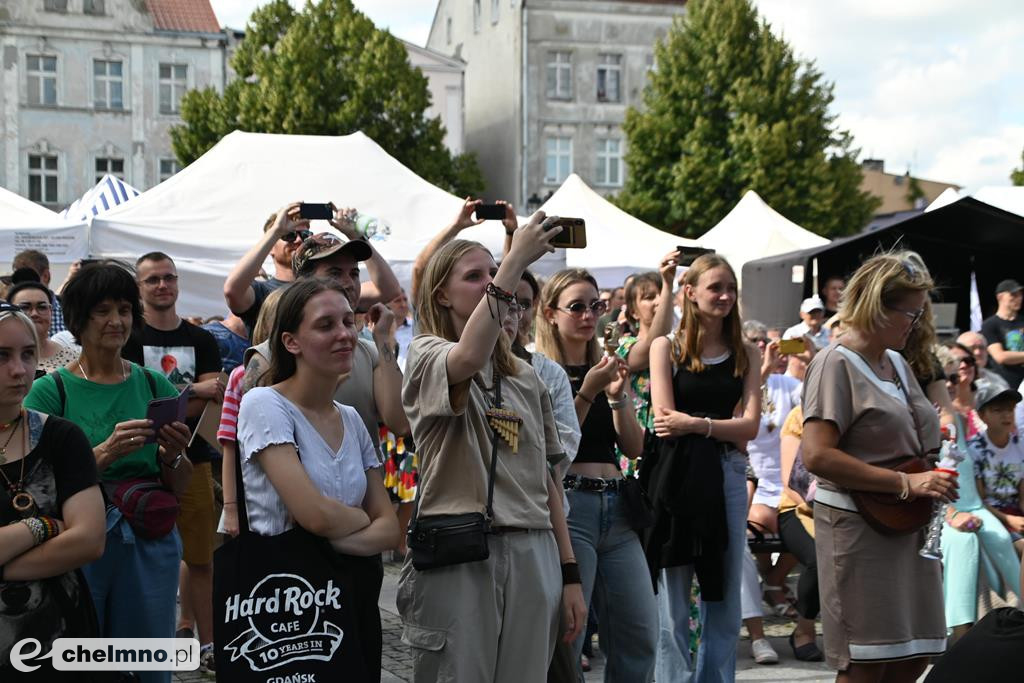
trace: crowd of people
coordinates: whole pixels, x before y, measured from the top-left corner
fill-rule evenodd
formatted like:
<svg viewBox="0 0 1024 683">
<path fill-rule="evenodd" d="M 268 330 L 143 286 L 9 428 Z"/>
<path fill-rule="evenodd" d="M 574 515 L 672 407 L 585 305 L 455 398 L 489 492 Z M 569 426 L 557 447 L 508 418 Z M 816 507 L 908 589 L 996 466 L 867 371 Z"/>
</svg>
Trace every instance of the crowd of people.
<svg viewBox="0 0 1024 683">
<path fill-rule="evenodd" d="M 461 238 L 481 201 L 467 199 L 455 219 L 432 239 L 415 261 L 408 293 L 372 243 L 360 238 L 346 210 L 335 210 L 330 232 L 314 232 L 297 201 L 270 215 L 260 237 L 224 280 L 225 316 L 195 321 L 178 312 L 179 275 L 172 255 L 153 251 L 129 265 L 109 260 L 78 264 L 55 293 L 44 253 L 20 253 L 0 311 L 0 668 L 4 680 L 20 680 L 8 657 L 15 642 L 35 637 L 46 651 L 57 637 L 185 637 L 199 640 L 202 666 L 231 682 L 265 670 L 256 652 L 275 651 L 274 673 L 300 676 L 325 662 L 370 682 L 381 678 L 381 625 L 377 606 L 384 558 L 402 563 L 397 600 L 416 681 L 582 681 L 597 634 L 606 681 L 723 683 L 734 680 L 741 628 L 746 628 L 754 661 L 772 665 L 782 657 L 764 635 L 765 613 L 793 620 L 788 646 L 795 660 L 828 662 L 840 681 L 915 681 L 951 641 L 978 649 L 980 622 L 996 601 L 1020 599 L 1024 542 L 1024 322 L 1021 284 L 1007 279 L 996 287 L 998 310 L 978 331 L 939 341 L 932 320 L 933 279 L 921 257 L 909 251 L 876 254 L 851 274 L 831 276 L 793 312 L 793 325 L 775 328 L 741 316 L 736 274 L 724 257 L 671 252 L 610 290 L 584 269 L 565 269 L 542 280 L 530 271 L 561 227 L 539 211 L 522 225 L 505 202 L 503 254 Z M 252 621 L 225 637 L 240 609 L 280 609 L 261 585 L 288 593 L 287 580 L 304 583 L 321 608 L 305 633 L 339 641 L 313 658 L 274 649 L 276 632 L 301 642 L 300 621 Z M 941 563 L 920 552 L 933 511 L 943 515 Z M 252 539 L 285 538 L 297 554 L 248 552 Z M 162 418 L 152 407 L 180 397 L 184 414 Z M 41 659 L 48 675 L 99 681 L 97 672 L 58 672 Z M 139 671 L 136 680 L 167 683 L 170 671 Z M 303 573 L 312 561 L 328 582 L 322 589 Z M 954 456 L 955 469 L 932 467 L 937 458 Z"/>
</svg>

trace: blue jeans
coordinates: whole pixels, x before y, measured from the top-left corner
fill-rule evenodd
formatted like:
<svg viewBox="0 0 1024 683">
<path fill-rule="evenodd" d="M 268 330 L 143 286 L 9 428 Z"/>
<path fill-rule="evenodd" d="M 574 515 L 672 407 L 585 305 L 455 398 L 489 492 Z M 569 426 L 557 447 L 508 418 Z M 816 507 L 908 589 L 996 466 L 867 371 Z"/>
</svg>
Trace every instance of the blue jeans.
<svg viewBox="0 0 1024 683">
<path fill-rule="evenodd" d="M 173 638 L 175 633 L 176 595 L 182 548 L 177 528 L 160 539 L 148 540 L 137 537 L 117 509 L 108 512 L 106 542 L 103 556 L 83 569 L 96 610 L 102 637 Z M 172 673 L 168 671 L 137 671 L 142 683 L 170 683 Z"/>
<path fill-rule="evenodd" d="M 692 565 L 663 569 L 659 578 L 657 599 L 660 624 L 655 678 L 658 683 L 731 683 L 735 680 L 736 651 L 741 623 L 741 582 L 743 555 L 746 551 L 746 528 L 747 498 L 745 472 L 747 459 L 736 450 L 722 457 L 723 481 L 728 539 L 724 560 L 724 600 L 715 602 L 701 601 L 700 612 L 702 628 L 702 638 L 698 651 L 695 671 L 690 658 L 689 603 L 694 570 Z"/>
<path fill-rule="evenodd" d="M 617 491 L 593 492 L 567 491 L 570 504 L 568 524 L 573 550 L 579 566 L 584 597 L 589 607 L 592 599 L 596 608 L 601 649 L 607 657 L 603 680 L 649 683 L 653 673 L 657 635 L 656 604 L 647 566 L 638 535 L 629 525 L 620 504 L 620 497 Z M 577 663 L 583 646 L 583 634 L 574 643 L 574 654 Z"/>
</svg>

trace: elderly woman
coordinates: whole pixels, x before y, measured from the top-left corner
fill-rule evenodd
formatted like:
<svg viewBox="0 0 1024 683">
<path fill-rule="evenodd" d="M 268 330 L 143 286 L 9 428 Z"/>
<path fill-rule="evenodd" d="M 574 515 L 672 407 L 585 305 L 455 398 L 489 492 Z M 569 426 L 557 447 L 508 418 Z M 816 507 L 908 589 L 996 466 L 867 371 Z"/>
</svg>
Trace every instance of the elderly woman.
<svg viewBox="0 0 1024 683">
<path fill-rule="evenodd" d="M 38 339 L 35 325 L 17 307 L 0 303 L 0 444 L 0 474 L 4 486 L 0 493 L 0 680 L 21 680 L 21 675 L 10 666 L 9 655 L 12 645 L 28 637 L 39 641 L 42 655 L 48 653 L 56 637 L 95 637 L 95 614 L 79 567 L 101 556 L 104 545 L 103 505 L 91 450 L 81 429 L 71 422 L 23 408 L 22 402 L 31 387 L 37 361 Z M 30 675 L 41 680 L 78 680 L 75 672 L 55 672 L 47 658 L 29 663 L 43 667 Z"/>
<path fill-rule="evenodd" d="M 36 377 L 74 362 L 78 356 L 76 351 L 49 338 L 54 302 L 54 295 L 43 283 L 35 281 L 26 281 L 13 286 L 8 292 L 7 299 L 11 304 L 17 307 L 29 317 L 35 327 L 40 343 L 36 372 Z"/>
<path fill-rule="evenodd" d="M 909 474 L 895 469 L 907 456 L 925 456 L 939 451 L 940 437 L 938 417 L 908 363 L 900 354 L 919 321 L 930 312 L 926 305 L 933 283 L 918 256 L 910 251 L 877 255 L 864 263 L 850 279 L 839 312 L 845 331 L 836 343 L 817 354 L 807 370 L 803 399 L 803 456 L 807 469 L 819 479 L 813 512 L 826 661 L 838 671 L 836 681 L 917 681 L 930 657 L 944 652 L 946 631 L 941 599 L 941 565 L 918 555 L 925 535 L 923 528 L 908 534 L 881 533 L 864 517 L 865 498 L 850 493 L 889 494 L 893 501 L 908 502 L 923 496 L 951 502 L 957 498 L 957 480 L 952 474 L 935 470 Z"/>
<path fill-rule="evenodd" d="M 193 467 L 183 453 L 189 439 L 189 428 L 177 421 L 156 428 L 146 417 L 149 400 L 177 395 L 176 389 L 163 377 L 122 359 L 120 354 L 133 328 L 143 321 L 138 287 L 132 273 L 117 263 L 99 263 L 86 266 L 66 286 L 63 297 L 65 323 L 82 347 L 81 355 L 70 365 L 36 381 L 24 404 L 30 409 L 69 419 L 82 427 L 88 439 L 102 483 L 113 505 L 107 509 L 106 546 L 103 557 L 83 568 L 95 604 L 101 635 L 108 637 L 173 637 L 181 542 L 175 527 L 176 499 L 186 488 Z M 124 494 L 128 483 L 150 488 L 143 511 L 137 507 L 137 499 Z M 140 672 L 142 682 L 171 681 L 171 671 Z"/>
</svg>

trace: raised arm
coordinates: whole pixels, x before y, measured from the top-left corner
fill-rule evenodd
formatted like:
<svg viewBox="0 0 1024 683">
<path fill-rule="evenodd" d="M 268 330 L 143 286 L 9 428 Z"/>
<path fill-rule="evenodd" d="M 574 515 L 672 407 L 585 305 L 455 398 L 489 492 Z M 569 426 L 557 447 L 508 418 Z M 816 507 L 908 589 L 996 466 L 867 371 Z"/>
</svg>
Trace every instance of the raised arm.
<svg viewBox="0 0 1024 683">
<path fill-rule="evenodd" d="M 311 533 L 326 538 L 343 537 L 365 528 L 370 524 L 370 518 L 363 509 L 346 505 L 322 494 L 313 484 L 299 459 L 294 444 L 276 444 L 267 447 L 253 456 L 264 470 L 271 483 L 297 524 Z"/>
<path fill-rule="evenodd" d="M 242 258 L 230 272 L 224 284 L 224 297 L 229 309 L 237 315 L 241 315 L 251 308 L 255 300 L 255 295 L 251 286 L 275 243 L 285 234 L 289 232 L 308 228 L 308 221 L 300 219 L 299 212 L 300 202 L 293 202 L 279 210 L 273 227 L 265 232 L 262 237 Z"/>
<path fill-rule="evenodd" d="M 498 335 L 502 333 L 501 322 L 508 308 L 508 304 L 484 294 L 467 321 L 458 341 L 448 353 L 446 362 L 449 384 L 454 385 L 469 379 L 483 368 L 493 351 Z M 549 243 L 558 230 L 543 228 L 544 212 L 537 211 L 531 218 L 529 223 L 515 232 L 512 247 L 507 257 L 503 260 L 492 280 L 495 287 L 508 292 L 514 292 L 526 268 L 543 254 L 554 250 Z M 496 320 L 492 315 L 497 310 Z"/>
<path fill-rule="evenodd" d="M 472 216 L 477 206 L 481 204 L 483 200 L 477 200 L 467 197 L 454 221 L 439 232 L 416 257 L 412 271 L 412 280 L 410 290 L 410 298 L 414 301 L 426 266 L 433 254 L 445 244 L 456 238 L 461 231 L 469 227 L 480 224 L 484 220 L 474 220 Z"/>
<path fill-rule="evenodd" d="M 371 241 L 365 240 L 371 251 L 371 258 L 365 262 L 368 279 L 361 282 L 359 304 L 362 309 L 368 309 L 376 303 L 390 301 L 401 293 L 401 287 L 396 276 L 388 263 L 374 247 Z M 362 240 L 351 217 L 355 212 L 351 209 L 338 209 L 331 203 L 335 216 L 329 223 L 349 240 Z"/>
<path fill-rule="evenodd" d="M 650 348 L 653 340 L 666 335 L 670 332 L 673 322 L 673 286 L 677 265 L 677 252 L 673 251 L 663 257 L 659 269 L 662 279 L 662 284 L 659 296 L 658 304 L 649 329 L 644 337 L 638 339 L 629 350 L 627 361 L 630 372 L 636 373 L 648 369 L 650 365 Z"/>
<path fill-rule="evenodd" d="M 393 339 L 394 315 L 388 307 L 381 303 L 377 303 L 368 311 L 369 317 L 373 324 L 373 341 L 378 351 L 378 362 L 373 371 L 373 386 L 376 409 L 380 419 L 395 435 L 406 436 L 410 433 L 410 426 L 402 405 L 401 395 L 403 375 L 398 365 Z"/>
</svg>

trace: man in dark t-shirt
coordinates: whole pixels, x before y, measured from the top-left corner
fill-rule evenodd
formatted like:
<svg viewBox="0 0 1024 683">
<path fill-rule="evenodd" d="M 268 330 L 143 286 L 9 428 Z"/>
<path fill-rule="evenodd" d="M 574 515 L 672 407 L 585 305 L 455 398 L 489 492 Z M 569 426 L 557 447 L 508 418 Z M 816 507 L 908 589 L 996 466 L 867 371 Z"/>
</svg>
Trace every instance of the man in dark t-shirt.
<svg viewBox="0 0 1024 683">
<path fill-rule="evenodd" d="M 988 344 L 989 357 L 993 363 L 992 369 L 1005 379 L 1012 389 L 1019 387 L 1024 379 L 1024 318 L 1019 314 L 1024 296 L 1024 287 L 1015 280 L 1008 279 L 1000 282 L 995 289 L 998 306 L 996 314 L 985 320 L 982 325 L 981 332 Z"/>
<path fill-rule="evenodd" d="M 209 401 L 220 403 L 223 397 L 224 385 L 220 377 L 221 361 L 217 342 L 209 332 L 180 318 L 175 310 L 178 293 L 178 274 L 170 257 L 160 252 L 153 252 L 138 258 L 136 269 L 146 324 L 132 334 L 122 353 L 124 358 L 162 373 L 180 389 L 191 384 L 187 423 L 194 431 L 199 417 Z M 197 627 L 203 662 L 212 661 L 213 624 L 212 605 L 212 564 L 216 525 L 211 459 L 218 453 L 198 437 L 187 451 L 194 467 L 189 486 L 180 501 L 178 528 L 182 538 L 183 556 L 186 567 L 179 590 L 182 608 L 178 629 L 192 630 L 192 619 Z M 180 637 L 193 637 L 185 632 Z"/>
</svg>

